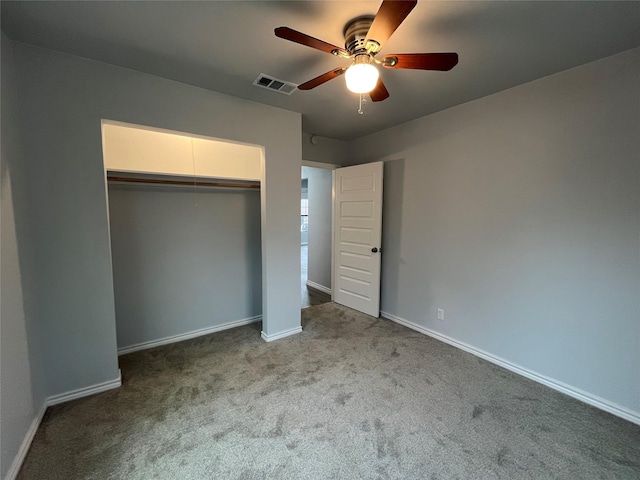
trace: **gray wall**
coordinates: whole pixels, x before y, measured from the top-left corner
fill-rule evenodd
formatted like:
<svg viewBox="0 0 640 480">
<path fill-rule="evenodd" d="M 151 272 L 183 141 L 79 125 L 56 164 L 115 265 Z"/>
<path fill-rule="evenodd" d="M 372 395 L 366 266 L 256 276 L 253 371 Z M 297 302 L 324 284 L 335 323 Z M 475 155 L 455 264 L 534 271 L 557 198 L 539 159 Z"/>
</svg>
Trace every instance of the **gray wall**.
<svg viewBox="0 0 640 480">
<path fill-rule="evenodd" d="M 349 146 L 348 142 L 343 141 L 330 138 L 317 136 L 318 142 L 315 146 L 310 141 L 312 135 L 307 133 L 302 133 L 302 160 L 326 163 L 343 166 L 349 164 L 350 160 L 349 153 Z"/>
<path fill-rule="evenodd" d="M 48 396 L 65 393 L 116 379 L 118 375 L 115 311 L 107 212 L 107 198 L 102 159 L 101 118 L 264 146 L 265 162 L 260 204 L 266 213 L 262 218 L 263 329 L 268 336 L 300 327 L 299 288 L 299 211 L 301 148 L 301 114 L 266 106 L 133 71 L 21 44 L 15 43 L 16 72 L 21 91 L 20 118 L 24 140 L 24 153 L 34 217 L 32 228 L 34 258 L 37 269 L 37 320 L 43 331 Z"/>
<path fill-rule="evenodd" d="M 640 49 L 636 49 L 514 88 L 356 140 L 349 146 L 356 161 L 386 160 L 383 223 L 382 310 L 475 347 L 635 412 L 640 413 Z M 445 308 L 446 320 L 436 320 L 436 308 Z"/>
<path fill-rule="evenodd" d="M 1 447 L 0 466 L 0 478 L 4 478 L 38 410 L 32 391 L 32 377 L 27 334 L 27 322 L 23 305 L 23 294 L 15 222 L 11 174 L 3 160 L 2 170 L 0 208 L 1 206 L 1 253 L 0 282 L 2 286 L 0 302 L 1 331 L 0 362 L 0 442 Z M 2 130 L 2 155 L 4 160 L 7 148 L 5 146 L 6 119 L 3 115 Z M 4 71 L 3 73 L 3 91 L 4 89 Z"/>
<path fill-rule="evenodd" d="M 32 422 L 44 401 L 44 384 L 38 350 L 37 332 L 33 323 L 34 271 L 32 261 L 33 252 L 29 230 L 29 215 L 27 205 L 27 184 L 25 180 L 23 167 L 24 159 L 20 144 L 20 131 L 17 113 L 18 84 L 15 80 L 12 43 L 2 33 L 1 56 L 1 100 L 2 108 L 0 181 L 0 258 L 0 323 L 1 334 L 0 357 L 0 478 L 5 478 Z"/>
<path fill-rule="evenodd" d="M 309 229 L 308 266 L 308 280 L 331 290 L 331 226 L 332 218 L 331 214 L 332 204 L 332 171 L 320 168 L 304 167 L 307 173 L 309 202 Z"/>
<path fill-rule="evenodd" d="M 201 188 L 195 193 L 193 188 L 146 186 L 128 186 L 115 184 L 109 186 L 109 207 L 118 348 L 125 347 L 250 318 L 261 314 L 260 195 L 259 191 Z"/>
</svg>

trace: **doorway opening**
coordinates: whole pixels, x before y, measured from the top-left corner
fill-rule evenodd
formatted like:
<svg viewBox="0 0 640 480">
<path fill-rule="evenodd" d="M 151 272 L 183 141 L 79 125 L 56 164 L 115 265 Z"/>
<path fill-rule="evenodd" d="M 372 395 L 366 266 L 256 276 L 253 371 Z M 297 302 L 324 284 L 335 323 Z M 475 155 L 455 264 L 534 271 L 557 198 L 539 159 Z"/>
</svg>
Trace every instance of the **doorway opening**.
<svg viewBox="0 0 640 480">
<path fill-rule="evenodd" d="M 302 169 L 301 179 L 300 224 L 301 235 L 300 240 L 301 256 L 301 307 L 306 308 L 331 301 L 331 286 L 332 210 L 332 170 L 335 166 L 329 165 L 323 168 L 313 167 L 304 165 Z"/>
</svg>

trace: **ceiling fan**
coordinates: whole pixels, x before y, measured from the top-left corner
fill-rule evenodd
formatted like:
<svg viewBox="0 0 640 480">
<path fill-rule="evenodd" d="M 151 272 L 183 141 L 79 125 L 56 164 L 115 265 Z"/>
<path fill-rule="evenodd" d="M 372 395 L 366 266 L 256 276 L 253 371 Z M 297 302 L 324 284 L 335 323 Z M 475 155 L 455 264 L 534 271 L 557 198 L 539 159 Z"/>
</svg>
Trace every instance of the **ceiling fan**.
<svg viewBox="0 0 640 480">
<path fill-rule="evenodd" d="M 376 57 L 384 44 L 391 36 L 417 4 L 417 0 L 384 0 L 375 16 L 368 15 L 355 18 L 348 22 L 344 27 L 345 48 L 341 48 L 287 27 L 279 27 L 275 29 L 275 35 L 281 38 L 329 53 L 339 57 L 353 59 L 351 66 L 336 68 L 298 86 L 299 90 L 310 90 L 345 73 L 347 88 L 355 93 L 362 94 L 368 93 L 372 101 L 376 102 L 384 100 L 390 96 L 375 65 L 380 65 L 385 68 L 449 71 L 458 63 L 458 53 L 417 53 L 385 55 L 380 61 Z"/>
</svg>

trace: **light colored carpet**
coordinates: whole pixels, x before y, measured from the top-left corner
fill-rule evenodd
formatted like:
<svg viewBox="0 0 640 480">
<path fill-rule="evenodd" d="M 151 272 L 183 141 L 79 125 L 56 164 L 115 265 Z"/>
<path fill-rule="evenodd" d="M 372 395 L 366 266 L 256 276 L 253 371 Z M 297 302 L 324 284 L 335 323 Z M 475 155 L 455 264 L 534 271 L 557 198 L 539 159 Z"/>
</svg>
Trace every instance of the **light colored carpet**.
<svg viewBox="0 0 640 480">
<path fill-rule="evenodd" d="M 23 479 L 347 479 L 640 479 L 640 428 L 409 329 L 329 303 L 303 310 L 303 333 L 268 344 L 262 341 L 256 324 L 120 357 L 124 383 L 120 389 L 49 408 L 18 478 Z"/>
</svg>

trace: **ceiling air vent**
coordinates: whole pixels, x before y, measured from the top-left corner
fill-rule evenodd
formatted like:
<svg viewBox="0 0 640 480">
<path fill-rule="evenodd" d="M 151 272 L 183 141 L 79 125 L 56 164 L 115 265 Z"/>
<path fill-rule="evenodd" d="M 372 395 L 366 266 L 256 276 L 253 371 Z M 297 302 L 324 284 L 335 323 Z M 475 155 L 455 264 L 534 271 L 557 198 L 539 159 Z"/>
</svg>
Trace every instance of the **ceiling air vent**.
<svg viewBox="0 0 640 480">
<path fill-rule="evenodd" d="M 283 94 L 290 95 L 297 89 L 297 85 L 290 82 L 283 81 L 267 75 L 261 73 L 256 79 L 253 83 L 253 85 L 271 90 L 276 91 Z"/>
</svg>

